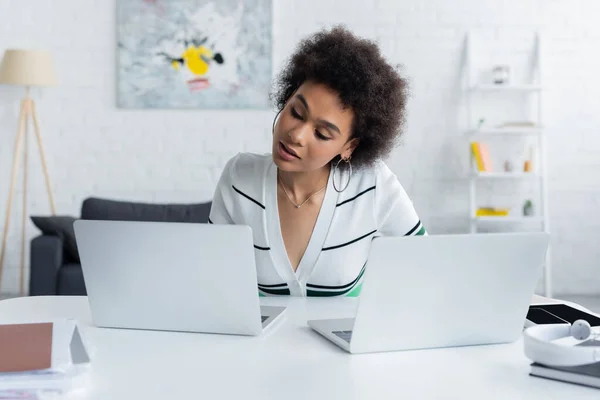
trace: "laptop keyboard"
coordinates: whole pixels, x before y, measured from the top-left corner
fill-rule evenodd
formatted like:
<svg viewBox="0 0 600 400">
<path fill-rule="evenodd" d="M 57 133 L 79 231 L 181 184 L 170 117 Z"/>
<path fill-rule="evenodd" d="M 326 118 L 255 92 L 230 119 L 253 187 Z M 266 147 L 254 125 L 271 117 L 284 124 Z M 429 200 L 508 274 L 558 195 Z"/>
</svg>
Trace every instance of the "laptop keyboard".
<svg viewBox="0 0 600 400">
<path fill-rule="evenodd" d="M 352 332 L 354 331 L 333 331 L 332 333 L 339 337 L 343 340 L 349 343 L 352 337 Z"/>
<path fill-rule="evenodd" d="M 261 322 L 265 322 L 265 320 L 266 320 L 270 317 L 268 316 L 263 316 L 265 315 L 261 316 Z"/>
</svg>

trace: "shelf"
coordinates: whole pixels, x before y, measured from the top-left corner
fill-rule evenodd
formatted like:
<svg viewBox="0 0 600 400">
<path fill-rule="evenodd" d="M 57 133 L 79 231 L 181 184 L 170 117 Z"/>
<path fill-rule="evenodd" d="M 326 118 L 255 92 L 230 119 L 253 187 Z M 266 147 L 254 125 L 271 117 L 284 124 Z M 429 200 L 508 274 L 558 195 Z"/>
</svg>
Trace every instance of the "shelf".
<svg viewBox="0 0 600 400">
<path fill-rule="evenodd" d="M 536 92 L 542 90 L 541 86 L 537 85 L 527 84 L 515 84 L 511 85 L 495 84 L 478 84 L 480 85 L 471 86 L 470 91 L 478 91 L 485 92 L 494 91 L 517 92 Z"/>
<path fill-rule="evenodd" d="M 481 217 L 472 217 L 473 220 L 481 222 L 506 223 L 532 222 L 540 223 L 543 222 L 543 218 L 538 216 L 532 216 L 528 217 L 522 216 L 483 216 Z"/>
<path fill-rule="evenodd" d="M 486 128 L 469 130 L 468 133 L 473 136 L 478 135 L 513 135 L 517 136 L 538 135 L 542 133 L 542 127 L 507 127 L 505 128 Z"/>
<path fill-rule="evenodd" d="M 468 182 L 469 220 L 469 232 L 473 234 L 490 231 L 525 231 L 542 229 L 548 232 L 546 204 L 548 200 L 547 175 L 547 151 L 544 145 L 545 125 L 542 115 L 542 104 L 546 89 L 542 81 L 542 41 L 540 32 L 536 31 L 531 54 L 527 54 L 527 66 L 521 64 L 518 69 L 523 73 L 513 76 L 504 84 L 493 83 L 495 64 L 484 66 L 490 62 L 489 57 L 482 56 L 480 62 L 474 62 L 478 58 L 473 45 L 474 33 L 469 31 L 465 38 L 465 61 L 461 76 L 466 81 L 461 88 L 465 109 L 460 108 L 462 116 L 466 116 L 466 124 L 459 133 L 463 141 L 469 141 L 469 158 L 464 160 L 468 167 L 463 176 Z M 522 162 L 512 162 L 515 168 L 510 172 L 504 171 L 505 160 L 499 161 L 497 171 L 479 171 L 473 160 L 472 142 L 515 142 L 534 142 L 536 160 L 535 167 L 525 173 Z M 539 186 L 539 196 L 536 215 L 524 216 L 522 205 L 518 205 L 516 199 L 510 200 L 503 208 L 511 210 L 505 216 L 482 213 L 478 217 L 477 210 L 479 206 L 476 195 L 480 185 L 487 186 L 497 185 Z M 517 119 L 512 115 L 514 110 L 510 108 L 504 109 L 501 104 L 496 104 L 495 113 L 489 116 L 485 114 L 491 104 L 482 104 L 489 101 L 494 103 L 511 102 L 515 98 L 531 100 L 521 105 L 526 113 Z M 551 244 L 546 253 L 543 273 L 544 293 L 545 297 L 552 297 L 552 277 Z M 521 51 L 512 49 L 508 62 Z M 485 71 L 490 79 L 485 80 L 479 79 Z M 503 209 L 493 205 L 497 202 L 491 201 L 489 207 Z M 478 103 L 486 107 L 472 107 Z M 516 181 L 527 178 L 529 181 Z"/>
<path fill-rule="evenodd" d="M 536 179 L 541 177 L 539 174 L 527 172 L 479 172 L 481 173 L 476 173 L 471 176 L 474 179 Z"/>
</svg>

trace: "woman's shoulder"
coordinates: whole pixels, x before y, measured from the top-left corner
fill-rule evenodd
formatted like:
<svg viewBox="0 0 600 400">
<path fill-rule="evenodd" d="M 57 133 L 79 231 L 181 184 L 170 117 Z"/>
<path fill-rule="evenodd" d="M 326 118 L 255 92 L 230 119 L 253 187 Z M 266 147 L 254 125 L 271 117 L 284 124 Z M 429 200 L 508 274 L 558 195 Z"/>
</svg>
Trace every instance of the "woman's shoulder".
<svg viewBox="0 0 600 400">
<path fill-rule="evenodd" d="M 402 201 L 411 203 L 404 188 L 397 176 L 384 161 L 376 161 L 372 166 L 361 168 L 353 177 L 353 184 L 354 188 L 353 192 L 360 193 L 367 190 L 374 189 L 375 199 L 375 203 L 381 207 L 388 207 L 397 202 Z"/>
<path fill-rule="evenodd" d="M 231 162 L 237 168 L 253 167 L 258 166 L 263 166 L 272 161 L 272 154 L 268 153 L 261 154 L 249 152 L 239 152 L 231 157 L 228 162 Z"/>
<path fill-rule="evenodd" d="M 255 179 L 260 176 L 261 176 L 265 169 L 272 160 L 271 154 L 262 154 L 246 152 L 239 152 L 228 160 L 224 169 L 224 173 L 228 175 L 233 180 L 238 180 L 245 181 Z"/>
<path fill-rule="evenodd" d="M 397 176 L 388 166 L 385 162 L 381 161 L 374 164 L 372 167 L 363 169 L 360 174 L 364 183 L 362 183 L 362 189 L 367 190 L 370 183 L 372 186 L 374 197 L 374 210 L 379 232 L 385 235 L 403 235 L 407 232 L 415 232 L 419 235 L 426 231 L 421 226 L 419 218 L 415 211 L 413 203 Z"/>
<path fill-rule="evenodd" d="M 358 169 L 353 173 L 353 177 L 357 185 L 362 186 L 367 185 L 388 184 L 395 181 L 399 183 L 395 173 L 394 174 L 384 161 L 377 161 L 370 166 Z"/>
</svg>

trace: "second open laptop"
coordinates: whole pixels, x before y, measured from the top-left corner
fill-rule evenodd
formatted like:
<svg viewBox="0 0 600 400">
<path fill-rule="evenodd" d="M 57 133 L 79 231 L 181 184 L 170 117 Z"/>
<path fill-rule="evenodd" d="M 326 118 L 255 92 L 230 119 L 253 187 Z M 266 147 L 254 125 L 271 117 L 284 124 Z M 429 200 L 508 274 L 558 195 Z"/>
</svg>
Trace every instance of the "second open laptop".
<svg viewBox="0 0 600 400">
<path fill-rule="evenodd" d="M 101 327 L 161 330 L 247 335 L 257 335 L 281 317 L 286 307 L 260 307 L 251 227 L 239 225 L 216 225 L 189 223 L 120 221 L 76 220 L 74 227 L 93 323 Z"/>
<path fill-rule="evenodd" d="M 417 236 L 413 237 L 380 237 L 373 239 L 363 281 L 355 318 L 346 318 L 308 321 L 309 326 L 334 343 L 350 353 L 362 353 L 501 343 L 511 342 L 520 337 L 532 297 L 544 263 L 550 235 L 542 232 L 525 233 L 503 233 Z"/>
</svg>

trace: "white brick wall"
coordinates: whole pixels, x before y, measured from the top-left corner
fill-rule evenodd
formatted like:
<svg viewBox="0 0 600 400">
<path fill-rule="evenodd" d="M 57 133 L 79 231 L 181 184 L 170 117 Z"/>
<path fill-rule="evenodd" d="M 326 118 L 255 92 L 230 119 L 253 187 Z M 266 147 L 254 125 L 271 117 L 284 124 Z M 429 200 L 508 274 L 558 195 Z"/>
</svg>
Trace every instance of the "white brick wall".
<svg viewBox="0 0 600 400">
<path fill-rule="evenodd" d="M 463 232 L 467 230 L 468 185 L 462 178 L 468 165 L 462 135 L 460 76 L 464 34 L 471 29 L 482 41 L 508 45 L 510 57 L 525 57 L 533 29 L 541 29 L 545 40 L 545 120 L 548 136 L 552 238 L 556 293 L 600 293 L 600 221 L 598 210 L 600 203 L 600 41 L 600 2 L 593 0 L 528 0 L 500 2 L 493 0 L 428 1 L 422 0 L 275 1 L 274 18 L 274 62 L 275 72 L 300 38 L 324 25 L 342 22 L 359 34 L 377 39 L 387 57 L 405 65 L 404 72 L 413 80 L 405 145 L 395 151 L 389 163 L 413 199 L 430 233 Z M 126 111 L 115 109 L 115 8 L 113 0 L 0 0 L 0 51 L 10 47 L 41 47 L 53 50 L 62 82 L 58 88 L 34 91 L 59 213 L 78 215 L 82 199 L 91 195 L 147 201 L 200 201 L 209 199 L 225 161 L 237 151 L 269 151 L 272 112 L 242 111 Z M 0 210 L 3 222 L 20 93 L 18 88 L 0 87 Z M 3 290 L 15 292 L 18 288 L 20 197 L 16 197 L 10 234 Z M 29 214 L 48 214 L 39 160 L 31 147 Z M 483 195 L 482 200 L 506 199 L 519 205 L 526 188 L 521 184 L 504 184 Z M 28 239 L 37 234 L 35 227 L 28 221 Z"/>
</svg>

